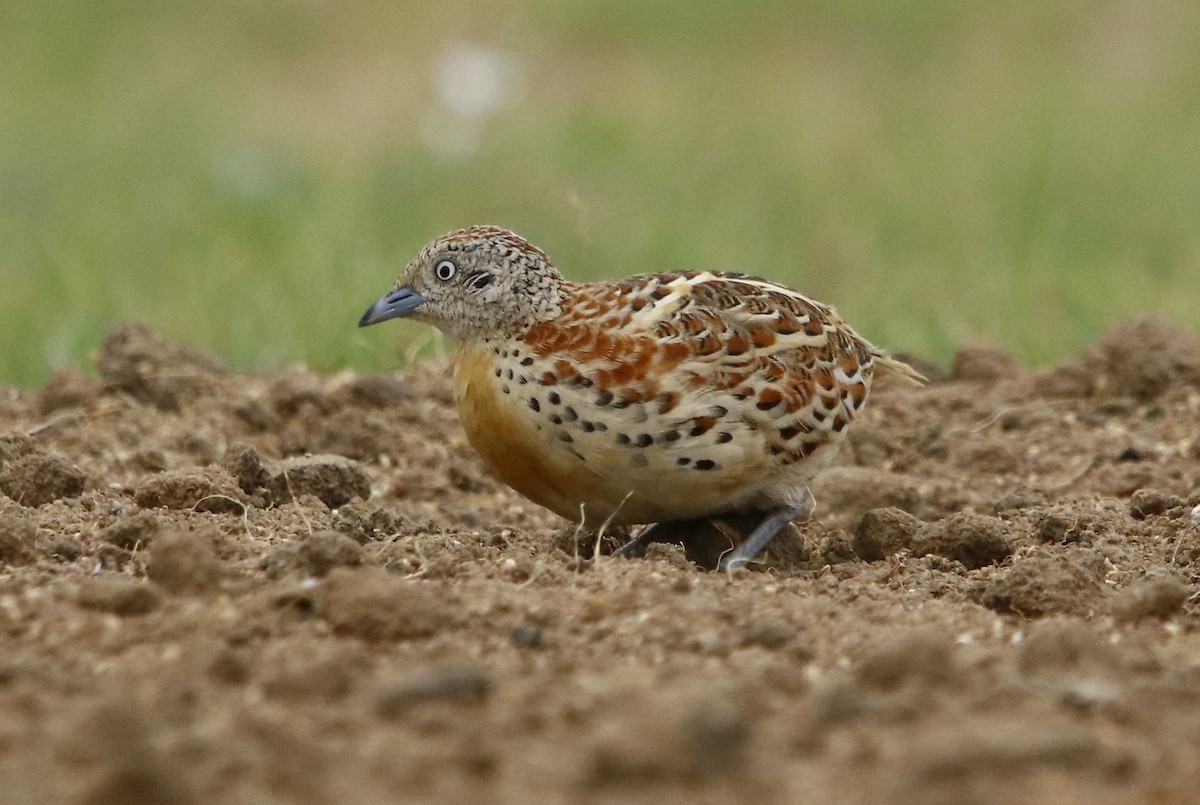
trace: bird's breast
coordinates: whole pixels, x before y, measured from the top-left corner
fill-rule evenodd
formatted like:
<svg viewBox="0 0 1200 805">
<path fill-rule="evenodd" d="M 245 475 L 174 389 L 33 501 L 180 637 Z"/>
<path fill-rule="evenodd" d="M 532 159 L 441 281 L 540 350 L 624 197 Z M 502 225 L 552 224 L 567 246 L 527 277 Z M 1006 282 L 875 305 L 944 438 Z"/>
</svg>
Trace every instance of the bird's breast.
<svg viewBox="0 0 1200 805">
<path fill-rule="evenodd" d="M 507 351 L 464 346 L 460 351 L 455 368 L 455 399 L 462 424 L 470 442 L 485 462 L 502 481 L 524 496 L 566 518 L 579 520 L 580 491 L 594 485 L 595 479 L 578 458 L 550 443 L 537 421 L 528 396 L 520 392 L 528 382 L 520 384 Z"/>
<path fill-rule="evenodd" d="M 562 516 L 597 524 L 611 517 L 616 525 L 692 518 L 735 509 L 754 498 L 764 485 L 779 482 L 779 473 L 791 474 L 767 448 L 760 432 L 746 422 L 727 392 L 707 388 L 696 392 L 666 386 L 655 396 L 632 400 L 601 382 L 604 372 L 577 365 L 568 372 L 557 357 L 547 360 L 531 353 L 524 344 L 466 346 L 460 351 L 455 374 L 456 400 L 465 431 L 474 447 L 499 478 L 524 496 Z M 660 379 L 669 385 L 673 375 Z"/>
</svg>

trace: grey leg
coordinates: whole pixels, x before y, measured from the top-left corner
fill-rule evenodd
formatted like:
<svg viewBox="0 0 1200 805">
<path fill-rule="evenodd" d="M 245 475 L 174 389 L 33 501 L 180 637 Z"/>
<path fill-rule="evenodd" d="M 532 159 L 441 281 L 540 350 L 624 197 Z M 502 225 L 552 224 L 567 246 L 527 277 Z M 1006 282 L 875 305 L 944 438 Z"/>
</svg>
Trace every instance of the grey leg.
<svg viewBox="0 0 1200 805">
<path fill-rule="evenodd" d="M 809 489 L 806 487 L 800 500 L 796 505 L 771 511 L 767 515 L 744 541 L 734 549 L 721 557 L 717 569 L 721 571 L 729 571 L 746 565 L 769 544 L 781 529 L 808 509 L 812 499 Z"/>
<path fill-rule="evenodd" d="M 658 540 L 654 534 L 659 524 L 651 524 L 640 531 L 637 535 L 613 552 L 613 556 L 628 558 L 640 558 L 645 556 L 646 548 Z"/>
</svg>

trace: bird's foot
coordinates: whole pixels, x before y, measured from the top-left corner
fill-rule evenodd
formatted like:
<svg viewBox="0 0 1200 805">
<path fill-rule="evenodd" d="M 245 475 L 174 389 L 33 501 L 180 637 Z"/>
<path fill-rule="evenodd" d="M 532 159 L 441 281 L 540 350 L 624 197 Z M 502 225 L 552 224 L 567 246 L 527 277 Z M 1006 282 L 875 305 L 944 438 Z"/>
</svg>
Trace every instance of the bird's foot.
<svg viewBox="0 0 1200 805">
<path fill-rule="evenodd" d="M 768 513 L 749 536 L 736 547 L 721 556 L 716 566 L 719 571 L 732 571 L 746 566 L 756 557 L 787 524 L 806 512 L 814 502 L 810 492 L 806 486 L 799 502 L 792 506 L 778 508 Z"/>
</svg>

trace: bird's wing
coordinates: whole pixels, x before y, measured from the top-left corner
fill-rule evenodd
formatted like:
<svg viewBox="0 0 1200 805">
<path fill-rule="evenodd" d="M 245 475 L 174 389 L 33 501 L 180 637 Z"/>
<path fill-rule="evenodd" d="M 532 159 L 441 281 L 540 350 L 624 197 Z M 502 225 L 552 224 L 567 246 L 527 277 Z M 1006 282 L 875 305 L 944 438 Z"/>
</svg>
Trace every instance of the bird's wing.
<svg viewBox="0 0 1200 805">
<path fill-rule="evenodd" d="M 622 404 L 655 404 L 663 414 L 682 404 L 689 412 L 701 403 L 760 431 L 770 452 L 795 460 L 808 455 L 851 421 L 865 402 L 875 367 L 906 367 L 858 335 L 833 309 L 776 283 L 740 274 L 697 272 L 640 275 L 620 281 L 577 285 L 561 318 L 533 328 L 523 340 L 539 355 L 554 361 L 555 382 L 582 383 Z"/>
</svg>

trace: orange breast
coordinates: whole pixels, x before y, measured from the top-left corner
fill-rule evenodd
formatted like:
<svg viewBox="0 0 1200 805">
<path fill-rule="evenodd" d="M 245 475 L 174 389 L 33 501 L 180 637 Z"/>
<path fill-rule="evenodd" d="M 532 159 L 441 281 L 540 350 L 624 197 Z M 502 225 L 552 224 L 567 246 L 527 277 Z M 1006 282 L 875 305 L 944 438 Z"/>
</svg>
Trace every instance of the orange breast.
<svg viewBox="0 0 1200 805">
<path fill-rule="evenodd" d="M 524 496 L 568 519 L 579 520 L 580 491 L 595 483 L 582 463 L 562 450 L 548 450 L 545 445 L 546 436 L 522 409 L 524 402 L 520 397 L 502 394 L 494 383 L 495 355 L 489 350 L 464 346 L 460 350 L 455 369 L 455 398 L 464 429 L 473 447 L 502 481 Z"/>
</svg>

